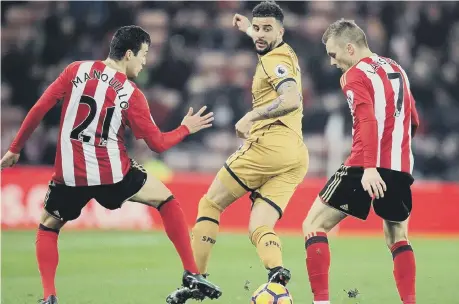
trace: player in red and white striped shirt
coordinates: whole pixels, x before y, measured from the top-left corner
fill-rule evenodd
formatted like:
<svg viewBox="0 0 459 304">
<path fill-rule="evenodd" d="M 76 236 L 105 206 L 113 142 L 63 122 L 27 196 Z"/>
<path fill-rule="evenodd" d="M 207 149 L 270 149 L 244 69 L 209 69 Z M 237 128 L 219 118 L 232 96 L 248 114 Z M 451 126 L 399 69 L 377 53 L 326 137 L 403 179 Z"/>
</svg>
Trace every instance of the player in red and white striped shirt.
<svg viewBox="0 0 459 304">
<path fill-rule="evenodd" d="M 144 169 L 128 156 L 124 141 L 125 130 L 129 126 L 137 139 L 144 139 L 153 152 L 162 152 L 181 142 L 186 136 L 212 125 L 213 113 L 204 114 L 205 106 L 194 115 L 191 108 L 178 128 L 170 132 L 162 133 L 154 122 L 145 96 L 130 79 L 137 77 L 145 64 L 151 36 L 137 25 L 119 28 L 111 41 L 109 57 L 103 61 L 82 61 L 71 63 L 47 89 L 28 114 L 10 148 L 1 161 L 1 168 L 11 167 L 18 161 L 20 152 L 26 141 L 48 111 L 61 100 L 62 104 L 61 121 L 55 163 L 55 172 L 50 183 L 37 236 L 36 253 L 44 291 L 43 304 L 56 304 L 57 300 L 54 280 L 58 261 L 57 241 L 59 232 L 66 222 L 77 219 L 89 200 L 95 199 L 104 207 L 111 210 L 119 208 L 127 200 L 141 203 L 159 209 L 167 234 L 176 247 L 185 269 L 183 277 L 184 287 L 169 296 L 168 303 L 181 303 L 190 298 L 201 299 L 205 297 L 218 298 L 221 294 L 219 288 L 208 281 L 200 274 L 195 263 L 190 243 L 189 231 L 180 205 L 166 186 L 153 176 L 148 176 Z"/>
<path fill-rule="evenodd" d="M 416 268 L 413 250 L 407 239 L 408 228 L 407 223 L 412 208 L 411 187 L 413 180 L 412 174 L 414 162 L 411 145 L 419 121 L 408 78 L 402 67 L 393 60 L 379 56 L 370 51 L 365 34 L 353 21 L 339 20 L 329 26 L 323 36 L 323 40 L 332 65 L 341 69 L 344 73 L 341 79 L 341 86 L 348 103 L 353 120 L 351 153 L 345 162 L 329 180 L 315 201 L 303 223 L 307 255 L 306 264 L 315 304 L 330 304 L 328 278 L 330 262 L 330 251 L 328 245 L 327 233 L 348 215 L 366 220 L 372 204 L 376 214 L 383 219 L 386 242 L 393 255 L 394 265 L 394 277 L 403 304 L 415 304 L 415 276 Z"/>
</svg>

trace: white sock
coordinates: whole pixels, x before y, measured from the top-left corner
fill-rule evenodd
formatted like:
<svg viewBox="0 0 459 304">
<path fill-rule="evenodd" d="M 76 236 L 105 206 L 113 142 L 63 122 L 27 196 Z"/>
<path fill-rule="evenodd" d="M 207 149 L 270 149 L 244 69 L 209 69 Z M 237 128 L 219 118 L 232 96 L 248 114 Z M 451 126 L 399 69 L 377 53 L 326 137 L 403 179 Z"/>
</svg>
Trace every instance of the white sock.
<svg viewBox="0 0 459 304">
<path fill-rule="evenodd" d="M 330 304 L 330 301 L 314 301 L 313 304 Z"/>
</svg>

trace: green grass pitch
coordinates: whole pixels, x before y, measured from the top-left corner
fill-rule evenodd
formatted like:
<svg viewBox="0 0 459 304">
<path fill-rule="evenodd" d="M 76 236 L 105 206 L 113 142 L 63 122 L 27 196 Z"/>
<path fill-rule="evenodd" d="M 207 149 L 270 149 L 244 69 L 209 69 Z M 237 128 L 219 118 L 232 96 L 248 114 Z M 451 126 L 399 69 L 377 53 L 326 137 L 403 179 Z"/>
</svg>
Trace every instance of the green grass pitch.
<svg viewBox="0 0 459 304">
<path fill-rule="evenodd" d="M 60 262 L 57 275 L 58 295 L 62 304 L 148 304 L 165 303 L 165 297 L 180 284 L 182 271 L 180 261 L 167 237 L 162 232 L 120 232 L 116 231 L 102 232 L 76 232 L 63 230 L 60 237 Z M 392 259 L 381 237 L 341 237 L 329 239 L 332 252 L 331 281 L 332 304 L 379 304 L 400 303 L 392 275 Z M 221 299 L 204 302 L 230 304 L 249 303 L 251 293 L 266 280 L 267 275 L 246 235 L 236 234 L 220 234 L 214 250 L 210 266 L 211 280 L 222 287 L 224 293 Z M 459 239 L 436 239 L 412 238 L 412 243 L 416 254 L 418 275 L 417 280 L 418 304 L 459 304 Z M 41 296 L 41 290 L 34 252 L 34 232 L 7 231 L 2 233 L 1 304 L 18 304 L 35 303 Z M 293 296 L 295 304 L 311 304 L 312 300 L 305 270 L 303 238 L 296 236 L 281 235 L 284 251 L 284 263 L 292 272 L 293 277 L 288 287 Z M 356 288 L 362 293 L 357 299 L 349 299 L 344 291 Z M 245 282 L 250 280 L 249 291 L 244 289 Z"/>
</svg>

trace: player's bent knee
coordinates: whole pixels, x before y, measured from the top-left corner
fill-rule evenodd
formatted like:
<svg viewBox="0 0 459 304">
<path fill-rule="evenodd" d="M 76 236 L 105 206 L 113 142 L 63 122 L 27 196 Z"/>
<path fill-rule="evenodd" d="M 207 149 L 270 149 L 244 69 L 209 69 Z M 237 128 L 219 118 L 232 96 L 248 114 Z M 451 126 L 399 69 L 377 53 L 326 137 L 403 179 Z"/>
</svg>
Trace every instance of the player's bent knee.
<svg viewBox="0 0 459 304">
<path fill-rule="evenodd" d="M 240 179 L 234 172 L 230 171 L 229 167 L 224 167 L 219 170 L 216 176 L 215 181 L 214 181 L 216 185 L 220 185 L 224 187 L 225 191 L 229 192 L 233 197 L 238 198 L 244 195 L 249 189 Z"/>
<path fill-rule="evenodd" d="M 303 222 L 302 227 L 304 235 L 314 232 L 323 232 L 327 233 L 337 225 L 340 221 L 346 217 L 346 216 L 339 211 L 332 208 L 323 203 L 319 196 L 317 197 Z"/>
<path fill-rule="evenodd" d="M 159 180 L 154 177 L 149 175 L 145 184 L 130 200 L 136 202 L 147 205 L 152 207 L 157 208 L 164 203 L 173 199 L 173 195 L 171 191 Z"/>
<path fill-rule="evenodd" d="M 158 209 L 164 204 L 170 201 L 174 198 L 173 194 L 169 191 L 165 191 L 161 193 L 157 193 L 150 196 L 146 195 L 143 199 L 137 200 L 136 201 L 138 202 L 149 206 Z"/>
<path fill-rule="evenodd" d="M 219 205 L 208 197 L 207 193 L 201 199 L 198 206 L 198 210 L 197 223 L 201 221 L 205 221 L 206 220 L 211 221 L 218 225 L 219 225 L 219 222 L 220 216 L 224 209 Z"/>
<path fill-rule="evenodd" d="M 45 228 L 58 231 L 64 226 L 65 222 L 55 217 L 49 213 L 45 210 L 43 210 L 40 221 L 40 229 L 44 227 Z M 43 229 L 41 230 L 45 230 L 47 229 Z"/>
<path fill-rule="evenodd" d="M 386 243 L 389 248 L 391 248 L 397 243 L 403 241 L 408 241 L 408 232 L 407 221 L 399 223 L 395 222 L 384 221 L 384 231 Z"/>
<path fill-rule="evenodd" d="M 306 235 L 307 235 L 314 232 L 322 232 L 327 233 L 332 229 L 327 229 L 326 225 L 324 223 L 312 222 L 305 219 L 303 222 L 302 226 L 303 234 Z"/>
<path fill-rule="evenodd" d="M 228 179 L 222 180 L 217 176 L 212 183 L 208 190 L 206 194 L 207 199 L 216 204 L 222 210 L 223 210 L 230 205 L 245 193 L 240 194 L 234 191 L 230 189 L 233 187 L 226 185 L 229 183 Z"/>
<path fill-rule="evenodd" d="M 386 239 L 386 243 L 388 248 L 390 249 L 396 244 L 403 241 L 409 242 L 408 238 L 406 237 L 407 238 L 400 237 L 402 238 L 392 239 Z"/>
<path fill-rule="evenodd" d="M 161 208 L 162 207 L 167 203 L 175 199 L 175 197 L 171 194 L 170 196 L 161 202 L 156 206 L 156 209 L 160 210 Z"/>
<path fill-rule="evenodd" d="M 329 232 L 326 229 L 326 218 L 323 213 L 323 207 L 318 204 L 324 204 L 320 200 L 320 198 L 316 198 L 316 199 L 308 213 L 302 224 L 302 227 L 304 235 L 314 232 Z"/>
<path fill-rule="evenodd" d="M 280 207 L 274 208 L 273 206 L 258 198 L 255 201 L 250 215 L 249 226 L 249 235 L 252 235 L 259 227 L 266 226 L 272 229 L 280 217 L 280 214 L 278 208 Z"/>
<path fill-rule="evenodd" d="M 386 243 L 389 249 L 393 247 L 396 244 L 402 241 L 408 241 L 408 237 L 407 234 L 404 234 L 400 233 L 402 234 L 392 235 L 388 236 L 387 234 L 385 238 L 386 242 Z"/>
</svg>

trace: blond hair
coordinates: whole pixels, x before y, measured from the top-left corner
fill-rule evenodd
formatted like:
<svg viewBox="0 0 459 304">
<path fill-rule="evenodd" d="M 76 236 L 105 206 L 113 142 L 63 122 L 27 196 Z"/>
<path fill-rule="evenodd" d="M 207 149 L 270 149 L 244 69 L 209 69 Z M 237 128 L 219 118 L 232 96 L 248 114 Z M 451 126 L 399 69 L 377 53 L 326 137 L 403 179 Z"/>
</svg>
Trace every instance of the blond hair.
<svg viewBox="0 0 459 304">
<path fill-rule="evenodd" d="M 340 42 L 345 43 L 353 43 L 359 46 L 364 47 L 368 47 L 368 45 L 365 33 L 353 20 L 340 19 L 329 25 L 322 38 L 322 41 L 325 45 L 329 39 L 333 38 L 341 40 Z"/>
</svg>

